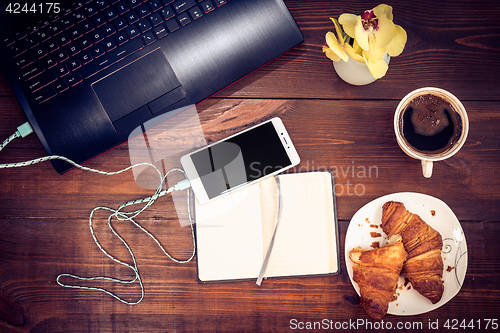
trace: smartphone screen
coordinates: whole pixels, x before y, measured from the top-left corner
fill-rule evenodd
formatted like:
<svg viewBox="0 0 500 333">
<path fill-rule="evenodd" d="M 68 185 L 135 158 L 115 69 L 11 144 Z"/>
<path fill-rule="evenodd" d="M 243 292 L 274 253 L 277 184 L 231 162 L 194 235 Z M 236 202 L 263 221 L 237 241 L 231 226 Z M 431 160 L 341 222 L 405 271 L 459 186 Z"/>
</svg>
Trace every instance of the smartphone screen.
<svg viewBox="0 0 500 333">
<path fill-rule="evenodd" d="M 201 196 L 209 200 L 213 199 L 229 191 L 283 170 L 298 164 L 298 156 L 284 128 L 279 126 L 281 121 L 269 121 L 197 151 L 188 155 L 189 159 L 197 174 L 197 181 L 202 189 L 198 189 L 187 172 L 195 194 L 204 192 Z"/>
</svg>

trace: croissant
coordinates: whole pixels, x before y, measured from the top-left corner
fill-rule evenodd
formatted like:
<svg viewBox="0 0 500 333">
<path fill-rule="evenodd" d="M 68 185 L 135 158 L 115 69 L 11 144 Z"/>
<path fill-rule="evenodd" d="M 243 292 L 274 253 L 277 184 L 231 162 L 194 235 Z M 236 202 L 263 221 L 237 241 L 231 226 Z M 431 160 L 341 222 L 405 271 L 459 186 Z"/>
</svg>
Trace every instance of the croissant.
<svg viewBox="0 0 500 333">
<path fill-rule="evenodd" d="M 441 234 L 430 226 L 417 215 L 407 211 L 403 203 L 391 201 L 384 204 L 382 210 L 382 228 L 388 237 L 397 234 L 401 235 L 403 244 L 408 254 L 408 258 L 404 265 L 401 273 L 409 279 L 414 289 L 429 300 L 434 304 L 440 300 L 444 291 L 444 286 L 442 278 L 443 274 L 443 260 L 441 254 L 443 243 Z"/>
<path fill-rule="evenodd" d="M 374 249 L 364 250 L 359 247 L 352 249 L 348 255 L 353 262 L 353 279 L 359 286 L 361 298 L 361 304 L 369 316 L 375 320 L 379 320 L 387 313 L 389 304 L 393 299 L 400 273 L 407 255 L 402 242 L 402 238 L 398 235 L 394 235 L 388 242 L 386 246 Z"/>
</svg>

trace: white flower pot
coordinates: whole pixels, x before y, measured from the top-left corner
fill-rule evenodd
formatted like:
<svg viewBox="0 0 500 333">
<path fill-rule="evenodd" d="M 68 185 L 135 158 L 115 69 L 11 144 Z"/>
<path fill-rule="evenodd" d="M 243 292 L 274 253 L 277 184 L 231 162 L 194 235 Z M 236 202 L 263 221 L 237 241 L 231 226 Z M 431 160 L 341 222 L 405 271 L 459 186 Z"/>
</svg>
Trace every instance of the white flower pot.
<svg viewBox="0 0 500 333">
<path fill-rule="evenodd" d="M 350 84 L 359 86 L 369 84 L 376 80 L 372 75 L 369 70 L 367 65 L 363 62 L 359 62 L 349 57 L 348 61 L 346 62 L 342 60 L 338 62 L 333 62 L 334 68 L 337 73 L 341 79 Z M 383 59 L 388 65 L 390 60 L 390 56 L 386 53 L 383 58 Z"/>
</svg>

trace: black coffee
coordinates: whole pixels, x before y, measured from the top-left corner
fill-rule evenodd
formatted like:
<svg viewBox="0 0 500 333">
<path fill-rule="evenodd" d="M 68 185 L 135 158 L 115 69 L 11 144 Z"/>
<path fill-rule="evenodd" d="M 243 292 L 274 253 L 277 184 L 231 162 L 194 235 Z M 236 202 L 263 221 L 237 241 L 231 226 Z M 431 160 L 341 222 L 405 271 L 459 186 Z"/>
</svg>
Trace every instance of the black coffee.
<svg viewBox="0 0 500 333">
<path fill-rule="evenodd" d="M 417 150 L 427 154 L 439 154 L 451 148 L 459 139 L 461 132 L 461 124 L 460 117 L 451 104 L 442 98 L 431 94 L 423 94 L 412 99 L 403 112 L 402 119 L 402 133 L 407 143 Z"/>
</svg>

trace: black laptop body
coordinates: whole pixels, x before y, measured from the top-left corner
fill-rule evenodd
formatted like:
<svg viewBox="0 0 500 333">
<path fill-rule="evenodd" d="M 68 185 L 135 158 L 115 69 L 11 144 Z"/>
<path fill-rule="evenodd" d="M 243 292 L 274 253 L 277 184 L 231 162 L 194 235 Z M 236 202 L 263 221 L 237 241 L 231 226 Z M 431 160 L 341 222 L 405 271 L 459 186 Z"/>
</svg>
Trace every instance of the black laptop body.
<svg viewBox="0 0 500 333">
<path fill-rule="evenodd" d="M 303 42 L 303 36 L 282 0 L 145 0 L 84 0 L 59 4 L 60 12 L 50 13 L 37 22 L 20 28 L 19 20 L 26 21 L 30 16 L 19 7 L 15 13 L 13 3 L 5 5 L 1 10 L 0 66 L 3 73 L 48 155 L 64 156 L 78 163 L 82 163 L 126 141 L 133 130 L 155 117 L 196 104 Z M 52 161 L 56 171 L 63 173 L 71 168 L 67 162 Z M 39 5 L 40 10 L 49 10 Z"/>
</svg>

